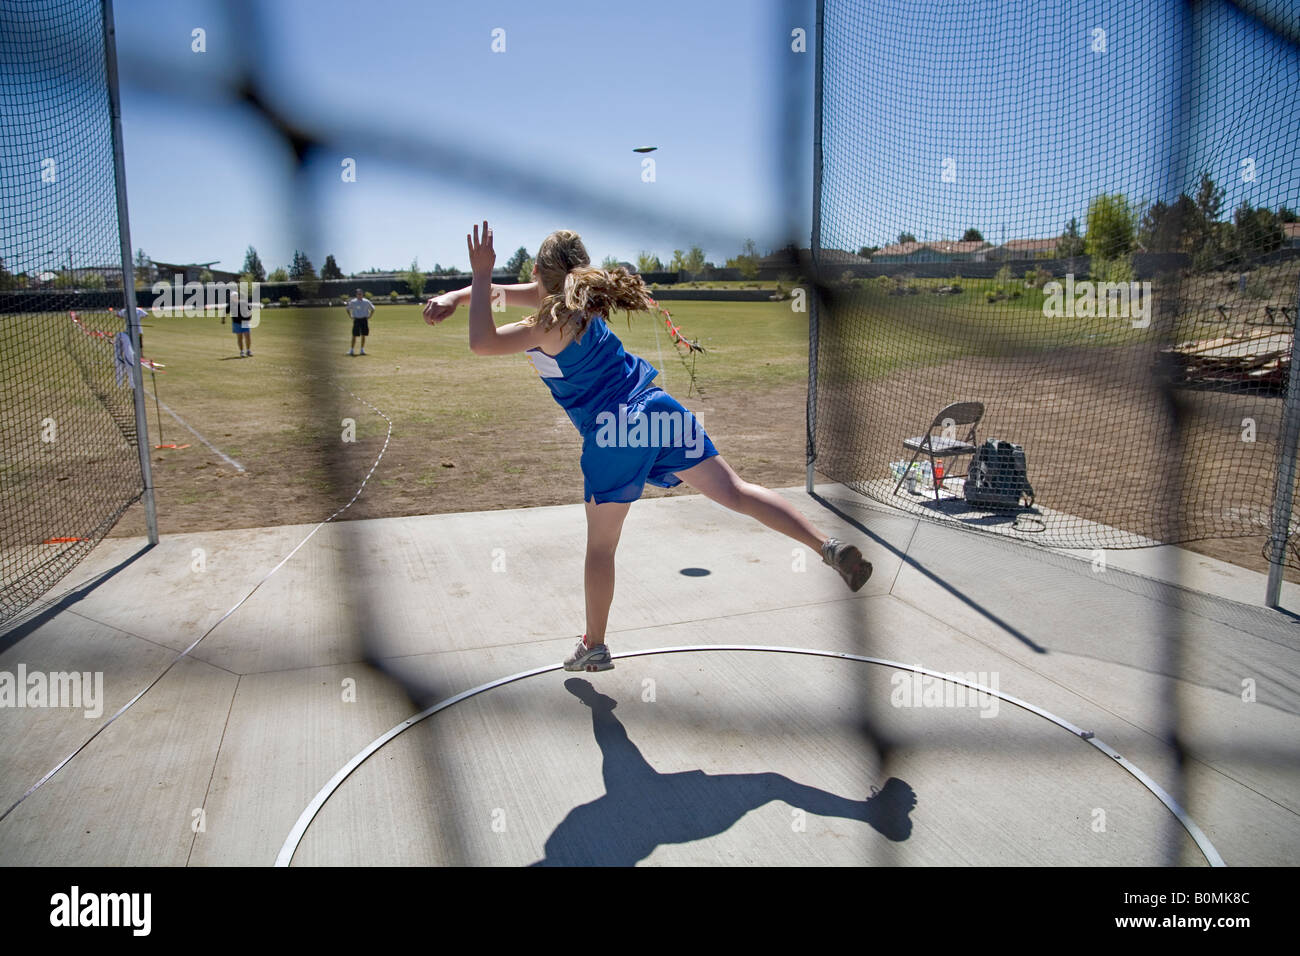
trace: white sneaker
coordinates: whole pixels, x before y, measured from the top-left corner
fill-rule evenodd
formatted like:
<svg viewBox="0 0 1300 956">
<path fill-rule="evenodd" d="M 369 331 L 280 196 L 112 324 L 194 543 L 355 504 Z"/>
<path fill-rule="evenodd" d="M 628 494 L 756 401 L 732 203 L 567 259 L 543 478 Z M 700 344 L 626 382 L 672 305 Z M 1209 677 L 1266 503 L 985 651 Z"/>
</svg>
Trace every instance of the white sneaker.
<svg viewBox="0 0 1300 956">
<path fill-rule="evenodd" d="M 360 351 L 360 355 L 365 355 L 367 354 L 364 348 L 363 347 Z"/>
<path fill-rule="evenodd" d="M 349 356 L 354 356 L 354 351 L 353 349 L 349 349 L 348 353 L 345 353 Z"/>
</svg>

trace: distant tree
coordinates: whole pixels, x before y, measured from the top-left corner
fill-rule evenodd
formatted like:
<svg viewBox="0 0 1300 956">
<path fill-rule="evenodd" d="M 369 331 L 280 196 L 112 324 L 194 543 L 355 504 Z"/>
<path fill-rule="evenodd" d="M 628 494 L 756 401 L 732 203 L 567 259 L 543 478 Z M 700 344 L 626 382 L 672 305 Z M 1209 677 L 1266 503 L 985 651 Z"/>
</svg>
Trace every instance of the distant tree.
<svg viewBox="0 0 1300 956">
<path fill-rule="evenodd" d="M 1089 256 L 1109 261 L 1118 259 L 1126 255 L 1132 250 L 1135 232 L 1135 217 L 1133 209 L 1122 194 L 1101 194 L 1093 198 L 1089 204 L 1086 221 L 1085 248 Z"/>
<path fill-rule="evenodd" d="M 668 267 L 668 271 L 677 272 L 686 271 L 686 254 L 684 250 L 679 249 L 675 249 L 670 263 Z"/>
<path fill-rule="evenodd" d="M 600 268 L 607 271 L 618 268 L 620 264 L 620 260 L 613 256 L 607 256 L 602 260 Z"/>
<path fill-rule="evenodd" d="M 295 250 L 294 256 L 289 269 L 289 278 L 295 280 L 317 278 L 315 267 L 305 253 Z"/>
<path fill-rule="evenodd" d="M 410 289 L 412 295 L 418 299 L 422 295 L 426 280 L 425 274 L 418 268 L 418 258 L 412 260 L 410 267 L 405 273 L 403 277 Z"/>
<path fill-rule="evenodd" d="M 241 272 L 253 276 L 252 281 L 262 282 L 267 280 L 266 271 L 255 248 L 250 245 L 247 249 L 243 267 Z"/>
<path fill-rule="evenodd" d="M 333 255 L 328 254 L 321 269 L 320 276 L 323 280 L 332 280 L 343 279 L 344 275 L 337 264 Z"/>
<path fill-rule="evenodd" d="M 266 282 L 287 282 L 289 279 L 289 275 L 284 267 L 278 267 L 268 274 Z"/>
<path fill-rule="evenodd" d="M 984 238 L 979 230 L 974 228 L 968 228 L 963 235 L 962 240 L 964 242 L 969 242 L 971 241 L 980 242 L 984 241 Z"/>
<path fill-rule="evenodd" d="M 704 272 L 710 267 L 706 260 L 704 250 L 698 245 L 692 245 L 687 253 L 685 263 L 685 269 L 688 273 L 697 274 Z"/>
<path fill-rule="evenodd" d="M 1204 272 L 1218 267 L 1224 258 L 1230 226 L 1219 221 L 1225 191 L 1217 187 L 1210 176 L 1203 171 L 1194 201 L 1195 213 L 1184 229 L 1184 249 L 1192 254 L 1194 270 Z"/>
<path fill-rule="evenodd" d="M 152 261 L 142 248 L 138 248 L 135 254 L 133 265 L 135 274 L 137 279 L 143 277 L 152 283 L 154 276 L 154 265 Z"/>
<path fill-rule="evenodd" d="M 16 278 L 6 269 L 3 262 L 3 258 L 0 258 L 0 290 L 9 290 L 17 287 L 18 283 Z"/>
<path fill-rule="evenodd" d="M 1248 202 L 1244 202 L 1234 211 L 1234 250 L 1240 258 L 1246 260 L 1275 251 L 1281 248 L 1285 242 L 1285 233 L 1277 214 L 1265 207 L 1252 208 Z"/>
<path fill-rule="evenodd" d="M 751 279 L 757 276 L 759 269 L 759 255 L 755 242 L 751 239 L 746 239 L 739 255 L 726 261 L 727 268 L 739 269 L 743 278 Z"/>
<path fill-rule="evenodd" d="M 1294 223 L 1298 221 L 1297 213 L 1285 205 L 1282 205 L 1277 212 L 1278 221 L 1285 224 Z"/>
<path fill-rule="evenodd" d="M 67 270 L 60 270 L 53 282 L 54 287 L 60 289 L 70 289 L 101 290 L 106 288 L 107 282 L 101 274 L 94 272 L 78 272 Z"/>
<path fill-rule="evenodd" d="M 1144 212 L 1138 230 L 1138 241 L 1143 248 L 1150 252 L 1167 253 L 1184 251 L 1188 231 L 1196 221 L 1197 212 L 1193 201 L 1184 193 L 1171 205 L 1158 200 Z"/>
<path fill-rule="evenodd" d="M 1224 190 L 1215 186 L 1214 182 L 1208 174 L 1203 172 L 1201 177 L 1195 202 L 1197 210 L 1205 224 L 1210 224 L 1218 221 L 1224 194 Z"/>
<path fill-rule="evenodd" d="M 863 246 L 858 249 L 857 255 L 863 258 L 869 258 L 877 252 L 878 252 L 880 247 L 876 246 Z"/>
<path fill-rule="evenodd" d="M 521 283 L 527 283 L 532 281 L 532 273 L 535 263 L 534 258 L 530 257 L 520 264 L 517 274 L 517 281 Z"/>
<path fill-rule="evenodd" d="M 1082 256 L 1085 250 L 1085 244 L 1080 232 L 1077 217 L 1070 220 L 1061 236 L 1058 240 L 1055 254 L 1057 258 L 1076 258 Z"/>
<path fill-rule="evenodd" d="M 530 257 L 526 247 L 520 246 L 512 255 L 505 265 L 503 271 L 512 275 L 519 275 L 521 267 Z"/>
<path fill-rule="evenodd" d="M 898 244 L 914 243 L 917 241 L 915 236 L 908 232 L 901 232 L 898 238 Z"/>
<path fill-rule="evenodd" d="M 663 265 L 657 256 L 650 252 L 642 250 L 638 253 L 636 265 L 640 273 L 663 271 Z"/>
<path fill-rule="evenodd" d="M 209 283 L 213 281 L 214 277 L 210 269 L 204 267 L 199 274 L 198 280 L 203 283 Z"/>
</svg>

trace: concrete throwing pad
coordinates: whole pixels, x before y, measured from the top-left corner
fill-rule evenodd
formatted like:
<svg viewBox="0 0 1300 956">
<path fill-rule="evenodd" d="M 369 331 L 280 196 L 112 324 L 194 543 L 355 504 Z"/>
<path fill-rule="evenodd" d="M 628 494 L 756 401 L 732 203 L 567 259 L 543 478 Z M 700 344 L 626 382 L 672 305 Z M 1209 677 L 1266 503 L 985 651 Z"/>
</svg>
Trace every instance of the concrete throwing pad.
<svg viewBox="0 0 1300 956">
<path fill-rule="evenodd" d="M 404 864 L 545 865 L 828 865 L 840 864 L 1153 865 L 1164 861 L 1170 816 L 1148 790 L 1087 745 L 1051 723 L 990 696 L 968 695 L 961 707 L 885 707 L 898 688 L 898 670 L 868 663 L 771 651 L 683 651 L 623 659 L 615 671 L 596 674 L 547 673 L 486 691 L 415 726 L 364 763 L 326 804 L 293 858 L 297 864 L 353 865 L 375 859 Z M 1106 808 L 1110 824 L 1100 835 L 1091 828 L 1096 807 Z M 387 812 L 376 826 L 374 807 L 404 807 L 409 817 Z M 1187 837 L 1179 854 L 1198 855 Z"/>
<path fill-rule="evenodd" d="M 1294 618 L 1231 601 L 1263 594 L 1261 577 L 1226 565 L 1199 569 L 1217 582 L 1218 596 L 1185 590 L 1123 568 L 1128 556 L 1109 551 L 1104 574 L 1091 562 L 872 508 L 840 486 L 823 486 L 817 499 L 796 488 L 780 492 L 828 533 L 859 543 L 876 572 L 856 596 L 807 549 L 694 495 L 640 501 L 625 522 L 609 639 L 617 669 L 577 676 L 555 669 L 582 631 L 582 505 L 170 536 L 150 550 L 137 540 L 106 540 L 36 612 L 0 635 L 0 670 L 102 672 L 103 693 L 95 708 L 0 708 L 0 863 L 100 865 L 545 864 L 967 864 L 971 865 L 1290 864 L 1300 855 L 1300 650 Z M 981 697 L 907 669 L 920 668 L 987 686 L 1001 696 Z M 485 689 L 415 721 L 424 710 L 479 686 Z M 1300 604 L 1290 584 L 1283 603 Z"/>
</svg>

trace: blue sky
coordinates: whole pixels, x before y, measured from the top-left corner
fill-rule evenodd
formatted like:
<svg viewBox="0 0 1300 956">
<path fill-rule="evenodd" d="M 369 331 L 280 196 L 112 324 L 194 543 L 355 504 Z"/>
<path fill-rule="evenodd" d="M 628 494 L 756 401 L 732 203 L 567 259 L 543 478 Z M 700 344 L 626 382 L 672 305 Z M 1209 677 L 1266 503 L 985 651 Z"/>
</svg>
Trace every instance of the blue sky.
<svg viewBox="0 0 1300 956">
<path fill-rule="evenodd" d="M 786 116 L 777 111 L 782 81 L 795 70 L 811 82 L 812 57 L 791 52 L 788 32 L 796 25 L 811 30 L 811 4 L 664 1 L 650 6 L 612 3 L 441 3 L 376 0 L 362 4 L 279 0 L 256 7 L 262 12 L 261 59 L 276 108 L 302 124 L 326 130 L 338 140 L 311 165 L 309 207 L 320 236 L 306 251 L 318 267 L 331 252 L 345 272 L 434 262 L 468 268 L 464 234 L 475 220 L 491 220 L 501 262 L 521 244 L 534 253 L 544 235 L 559 227 L 579 230 L 594 257 L 631 258 L 645 248 L 664 258 L 698 240 L 717 262 L 735 254 L 746 236 L 765 247 L 782 241 L 791 209 L 801 217 L 800 235 L 807 236 L 811 186 L 806 147 L 794 181 L 778 188 L 784 136 L 806 145 L 812 136 L 809 114 Z M 269 268 L 289 262 L 298 234 L 288 211 L 289 183 L 285 148 L 246 108 L 177 98 L 167 76 L 209 92 L 229 83 L 256 38 L 228 23 L 221 4 L 174 0 L 133 0 L 116 4 L 133 246 L 167 262 L 221 260 L 221 267 L 238 269 L 251 242 Z M 384 160 L 361 129 L 385 130 L 463 153 L 471 167 L 483 160 L 626 203 L 631 214 L 611 220 L 535 193 L 521 195 Z M 640 145 L 657 145 L 655 182 L 642 182 Z M 191 52 L 191 30 L 205 28 L 207 53 Z M 356 183 L 341 181 L 342 159 L 357 160 Z M 505 53 L 491 51 L 495 28 L 505 29 Z M 648 228 L 634 212 L 653 209 L 660 221 Z"/>
<path fill-rule="evenodd" d="M 1073 215 L 1083 228 L 1089 199 L 1098 194 L 1119 192 L 1135 203 L 1174 199 L 1184 188 L 1193 194 L 1202 169 L 1225 189 L 1224 216 L 1243 201 L 1273 207 L 1300 199 L 1300 113 L 1296 109 L 1300 55 L 1226 3 L 1203 3 L 1194 18 L 1184 19 L 1182 3 L 1102 0 L 875 0 L 851 5 L 828 5 L 828 82 L 826 91 L 828 178 L 823 242 L 844 248 L 892 242 L 905 230 L 922 240 L 959 239 L 967 227 L 980 228 L 986 240 L 1056 237 Z M 1181 67 L 1194 52 L 1199 58 L 1198 80 L 1185 83 Z M 1185 92 L 1190 111 L 1179 106 Z M 872 136 L 863 146 L 868 121 Z"/>
<path fill-rule="evenodd" d="M 118 0 L 116 10 L 132 244 L 165 261 L 217 261 L 237 270 L 250 243 L 270 270 L 302 246 L 318 267 L 331 252 L 345 272 L 440 263 L 466 269 L 465 230 L 485 217 L 496 229 L 499 261 L 561 227 L 579 230 L 595 258 L 633 259 L 644 248 L 662 257 L 698 241 L 719 264 L 752 237 L 765 252 L 793 235 L 807 245 L 811 200 L 813 0 L 663 0 L 652 5 L 561 0 L 557 3 L 277 0 L 251 4 L 251 22 L 232 23 L 231 4 L 204 0 Z M 1224 217 L 1239 203 L 1300 206 L 1299 54 L 1227 3 L 1204 3 L 1187 19 L 1180 3 L 1099 0 L 864 0 L 828 6 L 825 245 L 850 249 L 893 242 L 903 230 L 925 239 L 957 238 L 972 225 L 992 241 L 1058 235 L 1071 215 L 1083 221 L 1090 197 L 1118 190 L 1137 203 L 1173 198 L 1207 170 L 1226 191 Z M 229 92 L 246 58 L 260 64 L 274 109 L 328 138 L 295 190 L 286 142 Z M 69 215 L 55 237 L 40 236 L 41 249 L 76 242 L 78 217 Z M 400 137 L 417 148 L 418 163 L 402 160 L 374 136 Z M 104 147 L 97 143 L 68 160 L 83 179 Z M 639 145 L 657 145 L 655 182 L 643 182 Z M 104 196 L 102 185 L 82 182 L 63 204 Z M 14 71 L 17 95 L 51 99 Z M 1180 70 L 1197 55 L 1197 82 L 1183 87 Z M 791 50 L 794 28 L 808 30 L 807 52 Z M 344 158 L 356 159 L 356 183 L 340 178 Z M 194 29 L 206 30 L 206 53 L 192 51 Z M 504 29 L 505 52 L 492 52 L 496 28 Z"/>
</svg>

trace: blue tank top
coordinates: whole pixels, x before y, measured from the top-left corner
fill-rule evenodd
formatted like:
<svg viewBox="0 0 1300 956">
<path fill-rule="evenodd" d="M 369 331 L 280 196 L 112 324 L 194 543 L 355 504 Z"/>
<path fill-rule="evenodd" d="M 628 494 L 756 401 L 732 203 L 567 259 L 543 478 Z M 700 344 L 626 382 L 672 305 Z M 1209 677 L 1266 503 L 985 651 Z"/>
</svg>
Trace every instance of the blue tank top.
<svg viewBox="0 0 1300 956">
<path fill-rule="evenodd" d="M 629 403 L 631 398 L 650 387 L 658 371 L 645 360 L 625 351 L 621 342 L 599 315 L 591 320 L 581 340 L 572 342 L 554 357 L 537 348 L 529 349 L 524 353 L 550 390 L 557 403 L 564 409 L 579 431 L 584 434 L 597 426 L 596 418 L 603 411 L 617 412 L 619 403 Z"/>
</svg>

